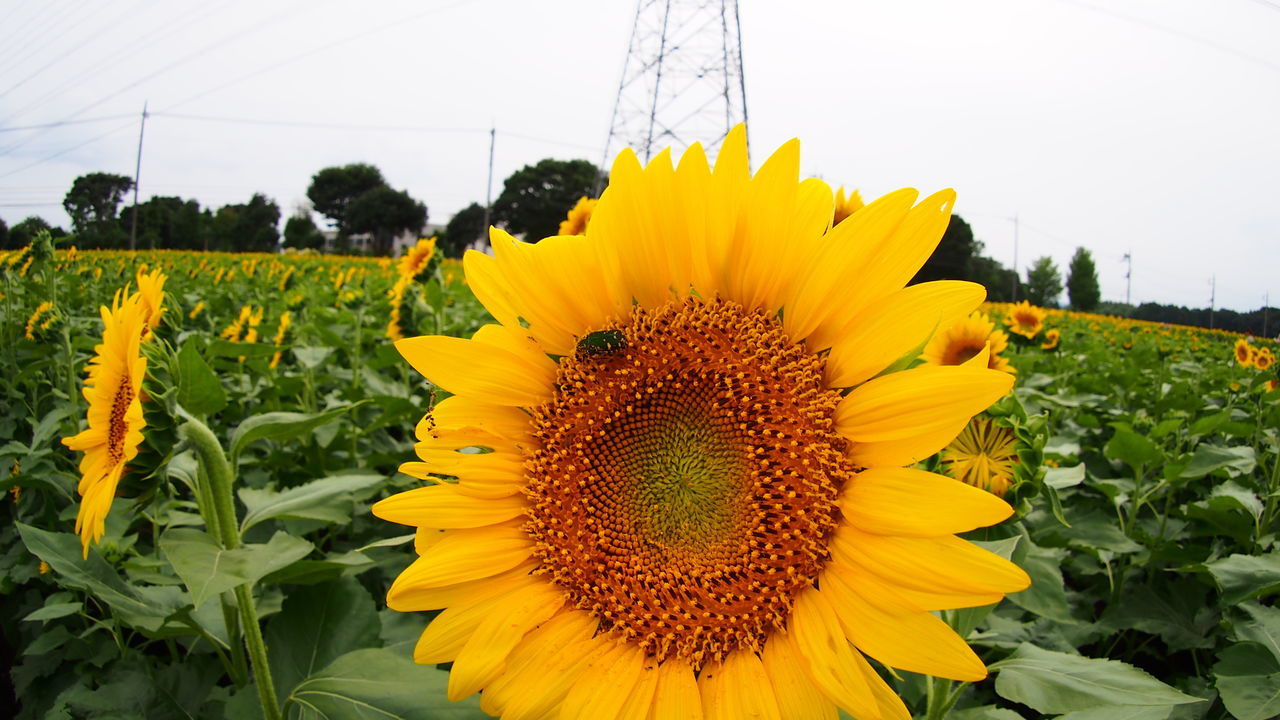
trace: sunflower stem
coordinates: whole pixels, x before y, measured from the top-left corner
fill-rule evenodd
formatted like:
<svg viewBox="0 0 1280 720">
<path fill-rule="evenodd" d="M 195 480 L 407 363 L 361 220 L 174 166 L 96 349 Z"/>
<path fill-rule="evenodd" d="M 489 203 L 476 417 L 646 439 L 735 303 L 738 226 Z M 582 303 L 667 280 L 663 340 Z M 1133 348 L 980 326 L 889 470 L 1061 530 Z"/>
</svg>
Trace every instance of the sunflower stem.
<svg viewBox="0 0 1280 720">
<path fill-rule="evenodd" d="M 221 445 L 211 430 L 197 418 L 189 417 L 180 429 L 180 434 L 193 444 L 208 484 L 217 530 L 213 533 L 225 549 L 233 550 L 239 547 L 241 538 L 236 517 L 233 492 L 234 472 Z M 251 666 L 265 720 L 282 720 L 270 671 L 252 592 L 252 583 L 246 583 L 235 588 L 234 592 Z"/>
</svg>

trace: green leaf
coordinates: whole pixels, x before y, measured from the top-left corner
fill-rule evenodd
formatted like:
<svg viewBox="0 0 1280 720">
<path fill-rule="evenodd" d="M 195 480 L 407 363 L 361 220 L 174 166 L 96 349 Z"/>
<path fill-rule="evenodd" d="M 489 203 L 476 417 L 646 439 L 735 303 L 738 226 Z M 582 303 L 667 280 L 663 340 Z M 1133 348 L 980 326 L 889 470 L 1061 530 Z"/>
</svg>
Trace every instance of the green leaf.
<svg viewBox="0 0 1280 720">
<path fill-rule="evenodd" d="M 1171 710 L 1169 706 L 1121 706 L 1119 707 L 1102 707 L 1068 713 L 1060 716 L 1055 720 L 1164 720 L 1169 717 Z"/>
<path fill-rule="evenodd" d="M 1045 484 L 1056 489 L 1063 489 L 1081 484 L 1085 478 L 1085 465 L 1081 463 L 1070 467 L 1052 467 L 1047 469 L 1044 480 Z"/>
<path fill-rule="evenodd" d="M 947 717 L 951 720 L 1024 720 L 1021 715 L 1011 710 L 991 705 L 952 711 Z"/>
<path fill-rule="evenodd" d="M 83 607 L 83 603 L 77 601 L 73 602 L 56 603 L 48 605 L 34 611 L 22 618 L 25 621 L 44 621 L 68 616 L 77 613 Z"/>
<path fill-rule="evenodd" d="M 217 376 L 205 361 L 197 347 L 196 341 L 190 338 L 183 345 L 178 354 L 178 404 L 192 414 L 200 416 L 213 415 L 226 406 L 226 394 Z"/>
<path fill-rule="evenodd" d="M 336 523 L 349 521 L 356 499 L 363 495 L 360 491 L 375 487 L 385 480 L 384 476 L 372 473 L 353 473 L 322 478 L 281 492 L 248 488 L 241 488 L 237 493 L 248 510 L 241 524 L 242 533 L 261 522 L 272 518 L 305 519 Z"/>
<path fill-rule="evenodd" d="M 1255 642 L 1267 648 L 1276 660 L 1280 664 L 1280 609 L 1261 605 L 1255 602 L 1247 602 L 1239 605 L 1238 609 L 1249 616 L 1248 621 L 1234 623 L 1234 635 L 1237 640 Z"/>
<path fill-rule="evenodd" d="M 1228 557 L 1204 565 L 1221 587 L 1223 602 L 1228 605 L 1234 605 L 1250 597 L 1268 595 L 1280 591 L 1280 552 L 1272 552 L 1264 555 L 1254 555 L 1233 554 Z"/>
<path fill-rule="evenodd" d="M 221 547 L 209 534 L 190 528 L 177 528 L 166 531 L 160 538 L 161 549 L 189 590 L 194 607 L 198 609 L 207 600 L 240 585 L 255 582 L 265 575 L 285 567 L 309 554 L 312 548 L 310 543 L 282 532 L 275 534 L 267 544 L 246 545 L 233 551 Z"/>
<path fill-rule="evenodd" d="M 234 342 L 221 338 L 213 338 L 206 348 L 206 353 L 211 357 L 229 357 L 233 358 L 246 357 L 260 357 L 269 356 L 278 350 L 277 346 L 271 344 L 259 343 Z"/>
<path fill-rule="evenodd" d="M 1268 720 L 1280 715 L 1280 664 L 1268 648 L 1255 642 L 1244 642 L 1231 645 L 1218 655 L 1219 660 L 1213 667 L 1217 689 L 1226 708 L 1238 720 Z"/>
<path fill-rule="evenodd" d="M 1213 647 L 1216 641 L 1209 633 L 1217 618 L 1216 613 L 1206 610 L 1204 602 L 1208 589 L 1197 580 L 1191 578 L 1179 580 L 1158 579 L 1156 584 L 1136 585 L 1125 589 L 1123 602 L 1110 605 L 1103 618 L 1107 626 L 1118 631 L 1129 628 L 1160 636 L 1170 650 Z"/>
<path fill-rule="evenodd" d="M 165 603 L 154 603 L 140 593 L 139 589 L 126 583 L 114 569 L 95 551 L 91 551 L 87 559 L 82 556 L 82 548 L 79 538 L 74 534 L 49 532 L 17 522 L 16 525 L 24 543 L 31 552 L 48 563 L 57 574 L 60 582 L 63 586 L 87 591 L 119 612 L 130 622 L 150 630 L 156 629 L 178 607 Z"/>
<path fill-rule="evenodd" d="M 265 634 L 271 671 L 279 694 L 283 695 L 339 657 L 351 651 L 379 645 L 380 623 L 373 599 L 365 589 L 351 577 L 323 584 L 296 589 L 286 597 L 281 612 L 270 619 Z"/>
<path fill-rule="evenodd" d="M 1126 706 L 1161 707 L 1167 711 L 1176 705 L 1203 701 L 1199 698 L 1184 694 L 1137 668 L 1119 661 L 1090 658 L 1042 649 L 1030 644 L 1023 644 L 1008 658 L 992 667 L 999 670 L 995 685 L 996 692 L 1006 699 L 1026 705 L 1041 713 L 1068 713 L 1078 711 Z"/>
<path fill-rule="evenodd" d="M 1257 464 L 1254 448 L 1250 446 L 1241 446 L 1227 447 L 1202 443 L 1196 447 L 1190 463 L 1180 474 L 1180 478 L 1197 479 L 1221 469 L 1228 469 L 1232 475 L 1251 473 Z"/>
<path fill-rule="evenodd" d="M 233 464 L 245 447 L 256 440 L 267 439 L 279 441 L 301 436 L 309 433 L 316 428 L 334 421 L 347 412 L 363 404 L 365 400 L 351 405 L 332 408 L 316 413 L 280 412 L 269 412 L 253 416 L 243 421 L 233 432 L 230 450 Z"/>
<path fill-rule="evenodd" d="M 328 347 L 295 347 L 291 349 L 293 355 L 304 368 L 313 370 L 322 364 L 332 352 L 334 348 Z"/>
<path fill-rule="evenodd" d="M 1125 463 L 1134 469 L 1135 476 L 1139 467 L 1150 465 L 1162 459 L 1162 454 L 1159 448 L 1147 438 L 1139 435 L 1126 427 L 1119 425 L 1116 429 L 1115 433 L 1105 446 L 1104 453 L 1107 458 Z"/>
<path fill-rule="evenodd" d="M 432 667 L 415 665 L 408 656 L 383 649 L 362 649 L 344 655 L 297 686 L 286 699 L 290 720 L 366 720 L 373 718 L 388 720 L 489 720 L 489 716 L 482 711 L 476 696 L 455 703 L 446 698 L 447 673 Z"/>
<path fill-rule="evenodd" d="M 1074 624 L 1078 621 L 1073 617 L 1067 600 L 1061 566 L 1065 555 L 1065 551 L 1030 546 L 1024 558 L 1018 561 L 1023 570 L 1027 572 L 1033 582 L 1027 590 L 1007 595 L 1008 600 L 1020 607 L 1042 617 L 1059 622 Z"/>
</svg>

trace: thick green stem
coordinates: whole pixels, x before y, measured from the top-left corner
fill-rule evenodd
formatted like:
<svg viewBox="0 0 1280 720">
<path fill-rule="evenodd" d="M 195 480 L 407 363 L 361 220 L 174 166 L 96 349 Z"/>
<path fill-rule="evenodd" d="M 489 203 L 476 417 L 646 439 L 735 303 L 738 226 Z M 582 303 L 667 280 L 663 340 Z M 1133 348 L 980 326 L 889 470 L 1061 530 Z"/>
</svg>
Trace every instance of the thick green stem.
<svg viewBox="0 0 1280 720">
<path fill-rule="evenodd" d="M 234 472 L 218 440 L 205 424 L 196 418 L 189 418 L 180 431 L 194 446 L 207 479 L 217 530 L 213 535 L 220 536 L 221 545 L 228 550 L 239 548 L 240 538 L 233 497 Z M 264 716 L 268 720 L 282 720 L 253 598 L 251 583 L 235 587 L 234 593 L 239 610 L 251 666 Z"/>
</svg>

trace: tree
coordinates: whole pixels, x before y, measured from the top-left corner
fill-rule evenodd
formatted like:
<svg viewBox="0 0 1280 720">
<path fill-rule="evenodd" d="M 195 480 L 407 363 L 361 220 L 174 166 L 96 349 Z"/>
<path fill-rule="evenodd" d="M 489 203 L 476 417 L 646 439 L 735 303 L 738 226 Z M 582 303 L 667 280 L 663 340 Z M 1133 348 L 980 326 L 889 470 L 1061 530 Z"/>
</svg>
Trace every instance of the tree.
<svg viewBox="0 0 1280 720">
<path fill-rule="evenodd" d="M 345 228 L 349 233 L 368 233 L 373 237 L 372 254 L 389 256 L 393 238 L 404 232 L 420 232 L 426 222 L 427 212 L 426 206 L 415 200 L 404 191 L 398 191 L 386 186 L 371 189 L 355 198 L 346 209 Z"/>
<path fill-rule="evenodd" d="M 580 197 L 592 195 L 600 170 L 592 163 L 585 160 L 562 161 L 548 158 L 517 171 L 505 180 L 503 190 L 494 204 L 494 218 L 513 233 L 524 233 L 526 240 L 532 242 L 556 234 L 559 224 Z"/>
<path fill-rule="evenodd" d="M 28 246 L 39 232 L 49 230 L 54 238 L 62 237 L 66 234 L 61 228 L 52 227 L 44 220 L 37 216 L 29 216 L 9 229 L 8 243 L 7 248 L 12 249 L 18 249 Z"/>
<path fill-rule="evenodd" d="M 0 249 L 9 249 L 8 240 L 9 230 L 7 224 L 0 218 Z"/>
<path fill-rule="evenodd" d="M 970 280 L 983 285 L 987 290 L 987 300 L 991 302 L 1010 302 L 1014 299 L 1013 292 L 1014 287 L 1020 285 L 1017 274 L 1014 270 L 1007 268 L 997 261 L 982 255 L 975 255 L 970 261 Z"/>
<path fill-rule="evenodd" d="M 346 225 L 347 210 L 351 203 L 360 196 L 376 188 L 388 186 L 378 168 L 368 164 L 357 163 L 348 165 L 324 168 L 313 177 L 307 193 L 316 211 L 329 218 L 340 234 L 350 232 Z"/>
<path fill-rule="evenodd" d="M 472 203 L 455 214 L 446 226 L 445 231 L 438 244 L 444 256 L 449 257 L 461 257 L 468 246 L 480 239 L 487 229 L 484 225 L 485 215 L 485 208 L 477 203 Z"/>
<path fill-rule="evenodd" d="M 248 203 L 223 206 L 212 218 L 212 241 L 210 249 L 237 252 L 276 252 L 280 235 L 277 229 L 280 217 L 279 207 L 274 201 L 261 194 L 255 193 Z"/>
<path fill-rule="evenodd" d="M 1058 298 L 1063 289 L 1062 278 L 1059 270 L 1051 257 L 1043 256 L 1036 260 L 1027 272 L 1027 281 L 1025 287 L 1026 299 L 1033 304 L 1045 307 L 1056 307 Z"/>
<path fill-rule="evenodd" d="M 945 279 L 956 280 L 967 280 L 972 278 L 971 262 L 976 252 L 977 245 L 970 225 L 959 216 L 952 213 L 946 230 L 936 249 L 913 278 L 911 284 Z"/>
<path fill-rule="evenodd" d="M 172 249 L 202 249 L 205 245 L 205 238 L 209 216 L 202 211 L 197 201 L 171 196 L 156 196 L 136 206 L 138 217 L 137 247 Z M 131 218 L 136 208 L 130 205 L 121 212 L 121 218 Z"/>
<path fill-rule="evenodd" d="M 322 250 L 324 244 L 324 236 L 312 219 L 310 211 L 305 208 L 301 208 L 286 221 L 283 236 L 283 246 L 287 248 Z"/>
<path fill-rule="evenodd" d="M 1078 247 L 1069 265 L 1067 284 L 1068 295 L 1072 308 L 1079 311 L 1090 312 L 1094 310 L 1101 300 L 1099 282 L 1095 264 L 1090 252 L 1082 247 Z"/>
<path fill-rule="evenodd" d="M 77 178 L 64 198 L 63 206 L 70 217 L 80 244 L 103 247 L 121 247 L 127 237 L 118 223 L 117 211 L 125 193 L 133 187 L 133 180 L 126 176 L 104 173 L 90 173 Z"/>
</svg>

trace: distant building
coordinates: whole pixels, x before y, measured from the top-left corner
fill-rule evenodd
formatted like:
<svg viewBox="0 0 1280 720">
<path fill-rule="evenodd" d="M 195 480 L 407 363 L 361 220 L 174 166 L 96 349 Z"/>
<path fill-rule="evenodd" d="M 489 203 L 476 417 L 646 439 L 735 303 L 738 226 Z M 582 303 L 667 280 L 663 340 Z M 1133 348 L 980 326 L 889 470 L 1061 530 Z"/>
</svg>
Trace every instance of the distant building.
<svg viewBox="0 0 1280 720">
<path fill-rule="evenodd" d="M 443 231 L 445 226 L 427 223 L 418 233 L 406 232 L 394 238 L 392 242 L 391 257 L 397 257 L 404 253 L 406 248 L 414 246 L 420 238 L 432 237 Z M 353 254 L 367 254 L 373 236 L 366 234 L 354 234 L 348 237 L 349 245 L 349 252 Z M 330 253 L 335 251 L 337 239 L 337 231 L 332 229 L 325 229 L 321 231 L 324 238 L 323 252 Z"/>
</svg>

